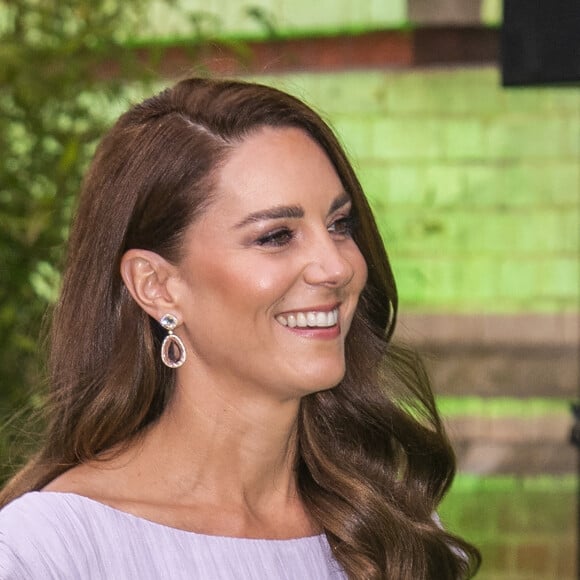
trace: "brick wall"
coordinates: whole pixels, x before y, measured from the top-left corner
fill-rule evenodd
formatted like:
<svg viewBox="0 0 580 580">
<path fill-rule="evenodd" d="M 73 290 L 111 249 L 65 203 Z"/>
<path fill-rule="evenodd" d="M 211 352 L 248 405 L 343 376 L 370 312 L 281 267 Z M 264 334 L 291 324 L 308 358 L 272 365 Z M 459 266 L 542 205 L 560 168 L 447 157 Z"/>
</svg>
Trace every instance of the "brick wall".
<svg viewBox="0 0 580 580">
<path fill-rule="evenodd" d="M 334 33 L 338 31 L 353 31 L 388 28 L 396 28 L 410 24 L 466 24 L 483 23 L 487 25 L 497 25 L 501 18 L 501 0 L 318 0 L 314 2 L 307 0 L 176 0 L 171 8 L 165 0 L 155 0 L 150 11 L 149 25 L 138 33 L 146 37 L 165 37 L 186 36 L 192 32 L 192 24 L 183 16 L 184 12 L 200 16 L 207 27 L 223 34 L 258 36 L 267 35 L 268 29 L 253 14 L 260 13 L 279 33 L 292 34 Z"/>
<path fill-rule="evenodd" d="M 450 529 L 457 530 L 477 543 L 485 560 L 477 580 L 576 580 L 577 513 L 576 509 L 577 485 L 575 479 L 570 477 L 522 479 L 506 477 L 496 477 L 483 479 L 459 476 L 449 497 L 443 502 L 440 512 L 443 523 Z"/>
<path fill-rule="evenodd" d="M 172 9 L 162 0 L 153 3 L 153 7 L 150 12 L 149 25 L 139 32 L 144 36 L 168 37 L 185 36 L 192 32 L 192 24 L 182 17 L 184 12 L 205 15 L 205 25 L 224 34 L 259 36 L 267 34 L 268 30 L 251 12 L 258 12 L 279 32 L 286 34 L 307 34 L 315 32 L 334 32 L 338 30 L 354 30 L 390 27 L 398 27 L 406 23 L 407 17 L 407 0 L 318 0 L 314 3 L 310 0 L 176 0 Z"/>
</svg>

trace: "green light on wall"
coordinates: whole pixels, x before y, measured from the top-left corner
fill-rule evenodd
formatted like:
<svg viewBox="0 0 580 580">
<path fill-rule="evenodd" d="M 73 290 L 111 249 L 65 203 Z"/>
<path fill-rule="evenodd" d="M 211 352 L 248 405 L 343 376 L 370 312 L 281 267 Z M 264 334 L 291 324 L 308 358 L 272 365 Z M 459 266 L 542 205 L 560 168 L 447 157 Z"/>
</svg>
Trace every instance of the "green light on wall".
<svg viewBox="0 0 580 580">
<path fill-rule="evenodd" d="M 548 415 L 570 414 L 570 401 L 565 399 L 531 398 L 522 399 L 506 397 L 491 398 L 469 397 L 450 397 L 442 396 L 437 398 L 438 408 L 442 416 L 447 417 L 465 416 L 530 418 Z"/>
</svg>

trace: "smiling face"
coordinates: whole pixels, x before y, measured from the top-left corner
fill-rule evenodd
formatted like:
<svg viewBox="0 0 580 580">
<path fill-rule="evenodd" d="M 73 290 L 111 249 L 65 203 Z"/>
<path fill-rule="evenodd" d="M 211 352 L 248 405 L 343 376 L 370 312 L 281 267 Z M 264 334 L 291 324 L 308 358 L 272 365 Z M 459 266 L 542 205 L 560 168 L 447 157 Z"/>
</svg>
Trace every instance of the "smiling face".
<svg viewBox="0 0 580 580">
<path fill-rule="evenodd" d="M 344 344 L 367 274 L 365 260 L 351 236 L 353 225 L 350 200 L 325 152 L 303 130 L 264 128 L 251 135 L 235 148 L 217 174 L 215 198 L 205 212 L 190 227 L 185 236 L 183 256 L 179 264 L 179 308 L 183 323 L 176 331 L 186 344 L 189 353 L 188 362 L 178 371 L 179 383 L 189 376 L 192 381 L 209 380 L 224 386 L 269 394 L 281 399 L 292 398 L 335 386 L 345 373 Z"/>
</svg>

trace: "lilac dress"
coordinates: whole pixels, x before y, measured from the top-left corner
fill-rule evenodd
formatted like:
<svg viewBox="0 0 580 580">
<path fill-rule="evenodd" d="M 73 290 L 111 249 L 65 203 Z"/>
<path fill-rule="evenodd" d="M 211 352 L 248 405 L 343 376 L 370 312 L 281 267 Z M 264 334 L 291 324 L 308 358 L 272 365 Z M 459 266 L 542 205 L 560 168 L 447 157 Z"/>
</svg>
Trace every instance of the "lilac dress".
<svg viewBox="0 0 580 580">
<path fill-rule="evenodd" d="M 238 580 L 345 580 L 346 576 L 334 558 L 324 535 L 288 540 L 249 539 L 204 535 L 176 529 L 137 517 L 76 494 L 51 492 L 29 492 L 0 510 L 0 580 L 161 580 Z"/>
</svg>

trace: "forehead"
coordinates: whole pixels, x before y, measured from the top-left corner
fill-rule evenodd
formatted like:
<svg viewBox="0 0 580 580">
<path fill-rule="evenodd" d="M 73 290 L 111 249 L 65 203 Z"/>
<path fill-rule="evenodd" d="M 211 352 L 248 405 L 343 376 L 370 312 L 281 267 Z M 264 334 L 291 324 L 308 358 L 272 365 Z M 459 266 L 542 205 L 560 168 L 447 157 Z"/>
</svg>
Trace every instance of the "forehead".
<svg viewBox="0 0 580 580">
<path fill-rule="evenodd" d="M 217 205 L 228 205 L 232 211 L 238 206 L 240 210 L 255 211 L 270 205 L 324 203 L 342 192 L 343 187 L 337 173 L 325 152 L 316 141 L 300 128 L 277 128 L 265 127 L 252 134 L 234 147 L 226 160 L 216 174 L 215 201 Z"/>
</svg>

